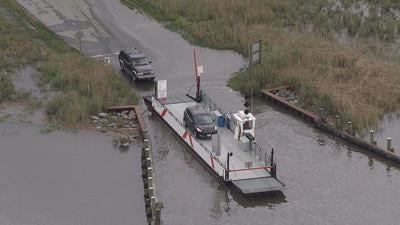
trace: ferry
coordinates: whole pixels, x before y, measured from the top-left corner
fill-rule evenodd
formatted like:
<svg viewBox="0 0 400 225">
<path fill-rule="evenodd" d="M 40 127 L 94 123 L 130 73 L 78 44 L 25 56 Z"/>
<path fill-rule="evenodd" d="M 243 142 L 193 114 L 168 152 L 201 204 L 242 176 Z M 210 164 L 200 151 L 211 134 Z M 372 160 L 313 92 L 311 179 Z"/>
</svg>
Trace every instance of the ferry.
<svg viewBox="0 0 400 225">
<path fill-rule="evenodd" d="M 214 173 L 225 182 L 232 184 L 244 194 L 249 194 L 281 191 L 286 185 L 277 178 L 277 167 L 274 161 L 274 149 L 268 152 L 264 150 L 257 144 L 255 136 L 255 116 L 247 110 L 241 111 L 234 113 L 225 113 L 200 87 L 200 76 L 196 76 L 196 81 L 197 87 L 196 96 L 192 96 L 185 94 L 178 96 L 167 97 L 167 85 L 166 80 L 160 80 L 155 82 L 155 95 L 144 98 L 147 106 L 161 118 L 179 137 L 209 168 Z M 183 117 L 186 109 L 195 107 L 200 107 L 206 111 L 214 118 L 216 130 L 209 138 L 200 137 L 193 129 L 189 129 Z"/>
</svg>

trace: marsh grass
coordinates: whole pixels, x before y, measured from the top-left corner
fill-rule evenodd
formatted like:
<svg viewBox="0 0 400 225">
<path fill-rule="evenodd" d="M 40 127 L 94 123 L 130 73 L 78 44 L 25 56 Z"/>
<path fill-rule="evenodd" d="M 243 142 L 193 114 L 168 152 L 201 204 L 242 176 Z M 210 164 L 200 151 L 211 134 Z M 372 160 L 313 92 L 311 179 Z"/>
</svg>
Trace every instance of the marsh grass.
<svg viewBox="0 0 400 225">
<path fill-rule="evenodd" d="M 78 123 L 87 121 L 91 115 L 96 115 L 101 111 L 105 110 L 107 106 L 122 104 L 133 104 L 138 102 L 138 98 L 134 91 L 112 68 L 104 66 L 102 62 L 87 58 L 75 53 L 68 53 L 56 56 L 43 64 L 40 68 L 42 75 L 40 82 L 43 86 L 49 84 L 51 88 L 62 93 L 49 102 L 46 107 L 46 111 L 51 120 L 69 123 Z"/>
<path fill-rule="evenodd" d="M 387 54 L 380 45 L 398 37 L 396 32 L 400 26 L 400 21 L 396 19 L 392 9 L 399 10 L 399 5 L 393 0 L 378 1 L 368 0 L 369 17 L 364 17 L 359 1 L 353 0 L 341 0 L 342 8 L 334 7 L 334 1 L 318 0 L 305 1 L 289 0 L 167 0 L 121 0 L 125 4 L 140 8 L 159 20 L 168 22 L 167 28 L 181 32 L 183 37 L 196 44 L 219 49 L 231 49 L 247 55 L 248 44 L 256 40 L 263 40 L 262 64 L 254 67 L 233 77 L 229 82 L 229 86 L 244 93 L 249 93 L 251 89 L 256 90 L 286 84 L 293 86 L 297 91 L 305 107 L 318 113 L 322 108 L 328 119 L 340 114 L 344 121 L 352 121 L 356 129 L 361 129 L 374 126 L 382 115 L 398 107 L 400 100 L 400 74 L 399 59 Z M 343 32 L 358 41 L 340 45 L 331 35 Z M 375 39 L 383 41 L 376 45 Z M 378 14 L 379 9 L 383 14 Z M 361 37 L 368 37 L 368 40 Z"/>
<path fill-rule="evenodd" d="M 4 73 L 1 73 L 0 71 L 0 103 L 10 99 L 15 93 L 15 89 L 9 76 Z"/>
<path fill-rule="evenodd" d="M 85 57 L 68 45 L 60 38 L 35 19 L 13 0 L 1 0 L 0 7 L 0 101 L 17 96 L 9 76 L 15 68 L 30 65 L 37 66 L 40 72 L 38 85 L 44 90 L 55 92 L 55 96 L 44 103 L 48 117 L 52 124 L 71 125 L 88 122 L 90 115 L 94 115 L 106 109 L 108 105 L 127 104 L 134 104 L 138 102 L 138 98 L 134 91 L 125 80 L 110 67 L 93 59 Z M 28 104 L 33 107 L 40 106 L 42 102 L 33 101 Z"/>
</svg>

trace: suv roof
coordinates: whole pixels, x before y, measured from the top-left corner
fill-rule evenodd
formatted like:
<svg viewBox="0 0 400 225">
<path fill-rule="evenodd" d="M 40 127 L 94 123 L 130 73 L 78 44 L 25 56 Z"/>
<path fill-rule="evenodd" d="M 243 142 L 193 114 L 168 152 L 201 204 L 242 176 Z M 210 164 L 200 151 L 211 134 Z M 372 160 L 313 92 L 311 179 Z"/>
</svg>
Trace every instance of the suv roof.
<svg viewBox="0 0 400 225">
<path fill-rule="evenodd" d="M 126 53 L 130 58 L 138 58 L 145 57 L 145 56 L 139 49 L 135 48 L 131 48 L 127 49 L 123 49 L 122 51 Z"/>
</svg>

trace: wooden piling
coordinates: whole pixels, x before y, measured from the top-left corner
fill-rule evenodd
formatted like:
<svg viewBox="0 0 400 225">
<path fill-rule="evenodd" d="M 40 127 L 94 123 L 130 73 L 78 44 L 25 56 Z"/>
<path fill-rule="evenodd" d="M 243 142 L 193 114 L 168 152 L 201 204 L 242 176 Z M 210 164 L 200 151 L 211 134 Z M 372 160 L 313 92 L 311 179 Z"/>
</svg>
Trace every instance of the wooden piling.
<svg viewBox="0 0 400 225">
<path fill-rule="evenodd" d="M 161 223 L 161 208 L 157 207 L 156 206 L 154 213 L 154 225 L 160 225 Z"/>
<path fill-rule="evenodd" d="M 153 178 L 152 177 L 148 177 L 147 181 L 148 179 L 147 183 L 148 181 L 148 186 L 149 188 L 153 187 Z"/>
<path fill-rule="evenodd" d="M 152 159 L 150 158 L 146 158 L 145 165 L 147 168 L 153 166 L 151 165 L 152 163 Z"/>
<path fill-rule="evenodd" d="M 353 126 L 351 121 L 348 122 L 348 127 L 349 131 L 348 131 L 350 135 L 354 135 L 353 132 Z"/>
<path fill-rule="evenodd" d="M 377 145 L 377 143 L 374 139 L 374 130 L 370 130 L 370 143 L 373 145 Z"/>
<path fill-rule="evenodd" d="M 146 159 L 150 157 L 150 149 L 148 148 L 144 148 L 144 155 Z"/>
<path fill-rule="evenodd" d="M 154 197 L 155 193 L 154 194 L 154 190 L 155 192 L 154 187 L 149 187 L 148 192 L 149 192 L 148 196 L 151 198 Z"/>
<path fill-rule="evenodd" d="M 153 197 L 150 197 L 150 204 L 152 208 L 155 208 L 156 202 L 157 202 L 157 198 L 155 196 L 151 196 Z"/>
<path fill-rule="evenodd" d="M 387 138 L 387 151 L 394 153 L 392 152 L 394 152 L 394 148 L 392 146 L 392 138 Z"/>
<path fill-rule="evenodd" d="M 152 167 L 148 167 L 146 171 L 146 175 L 149 177 L 152 177 L 153 175 L 153 171 Z"/>
<path fill-rule="evenodd" d="M 161 225 L 161 207 L 157 207 L 158 205 L 162 206 L 162 203 L 157 201 L 156 192 L 156 188 L 154 182 L 154 177 L 155 173 L 152 160 L 152 150 L 150 137 L 146 126 L 145 121 L 141 112 L 137 106 L 135 106 L 134 109 L 136 113 L 141 131 L 143 139 L 143 145 L 141 158 L 142 166 L 142 173 L 144 192 L 144 197 L 146 214 L 148 219 L 148 224 L 153 225 Z"/>
<path fill-rule="evenodd" d="M 341 117 L 338 115 L 336 115 L 336 127 L 337 129 L 341 129 Z"/>
</svg>

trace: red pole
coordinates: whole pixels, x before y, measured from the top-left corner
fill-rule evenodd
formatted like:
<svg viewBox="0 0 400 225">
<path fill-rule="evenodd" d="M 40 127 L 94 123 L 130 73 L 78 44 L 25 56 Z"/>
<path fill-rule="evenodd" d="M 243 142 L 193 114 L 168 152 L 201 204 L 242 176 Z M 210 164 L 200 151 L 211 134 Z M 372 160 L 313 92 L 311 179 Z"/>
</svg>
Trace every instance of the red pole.
<svg viewBox="0 0 400 225">
<path fill-rule="evenodd" d="M 200 97 L 200 81 L 198 73 L 197 61 L 196 57 L 196 53 L 195 49 L 193 49 L 194 65 L 195 69 L 195 73 L 196 89 L 196 100 L 199 101 Z"/>
</svg>

